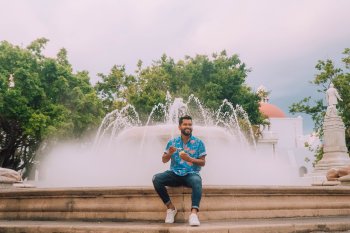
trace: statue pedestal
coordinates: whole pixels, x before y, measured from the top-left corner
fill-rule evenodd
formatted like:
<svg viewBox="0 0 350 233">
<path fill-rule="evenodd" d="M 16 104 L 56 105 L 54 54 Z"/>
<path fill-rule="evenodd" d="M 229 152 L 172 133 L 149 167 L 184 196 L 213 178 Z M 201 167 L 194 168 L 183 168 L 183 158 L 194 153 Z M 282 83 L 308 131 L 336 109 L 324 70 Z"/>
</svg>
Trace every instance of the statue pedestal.
<svg viewBox="0 0 350 233">
<path fill-rule="evenodd" d="M 350 186 L 350 175 L 345 175 L 347 176 L 340 177 L 339 180 L 341 183 L 341 185 Z"/>
<path fill-rule="evenodd" d="M 326 176 L 327 171 L 332 168 L 337 168 L 346 166 L 350 164 L 350 160 L 346 145 L 345 138 L 345 129 L 344 124 L 341 118 L 335 113 L 331 112 L 330 114 L 326 114 L 323 127 L 324 131 L 324 143 L 323 148 L 324 154 L 322 159 L 317 163 L 313 172 L 312 176 Z"/>
</svg>

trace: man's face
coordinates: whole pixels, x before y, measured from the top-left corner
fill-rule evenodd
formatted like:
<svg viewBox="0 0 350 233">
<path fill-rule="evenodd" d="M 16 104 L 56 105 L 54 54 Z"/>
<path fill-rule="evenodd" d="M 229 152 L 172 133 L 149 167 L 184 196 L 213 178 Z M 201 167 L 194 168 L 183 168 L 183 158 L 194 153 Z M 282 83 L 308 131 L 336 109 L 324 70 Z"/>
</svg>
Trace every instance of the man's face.
<svg viewBox="0 0 350 233">
<path fill-rule="evenodd" d="M 186 119 L 184 119 L 181 124 L 180 126 L 179 124 L 179 129 L 183 135 L 188 136 L 190 136 L 192 133 L 192 120 Z"/>
</svg>

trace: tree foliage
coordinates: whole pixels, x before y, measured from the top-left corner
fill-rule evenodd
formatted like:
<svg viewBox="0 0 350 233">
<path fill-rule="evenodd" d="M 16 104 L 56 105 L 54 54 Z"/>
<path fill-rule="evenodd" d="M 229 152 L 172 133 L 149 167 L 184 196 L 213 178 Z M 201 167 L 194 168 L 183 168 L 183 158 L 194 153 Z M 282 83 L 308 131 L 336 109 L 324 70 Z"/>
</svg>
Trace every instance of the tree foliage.
<svg viewBox="0 0 350 233">
<path fill-rule="evenodd" d="M 141 120 L 145 121 L 154 105 L 165 102 L 167 91 L 173 96 L 187 98 L 192 94 L 198 97 L 206 107 L 212 110 L 217 109 L 224 99 L 228 99 L 233 105 L 240 104 L 247 111 L 253 124 L 258 124 L 262 122 L 262 117 L 259 112 L 259 97 L 244 83 L 249 71 L 237 55 L 228 56 L 225 51 L 211 56 L 199 55 L 193 57 L 187 56 L 181 60 L 177 61 L 165 55 L 147 67 L 143 66 L 142 61 L 138 61 L 136 71 L 132 74 L 126 73 L 125 66 L 117 65 L 113 66 L 108 75 L 99 73 L 100 80 L 95 86 L 91 86 L 89 75 L 87 71 L 74 72 L 67 56 L 67 50 L 63 48 L 58 52 L 56 57 L 47 57 L 42 53 L 49 39 L 39 38 L 25 48 L 13 45 L 5 41 L 0 42 L 0 166 L 18 170 L 28 167 L 33 161 L 34 157 L 38 152 L 48 147 L 48 142 L 54 141 L 61 138 L 66 139 L 78 138 L 84 133 L 97 127 L 104 115 L 112 110 L 121 108 L 128 103 L 134 105 L 140 115 Z M 13 74 L 15 86 L 11 87 L 9 80 L 9 76 Z"/>
<path fill-rule="evenodd" d="M 105 104 L 105 108 L 110 110 L 114 107 L 121 107 L 126 102 L 133 104 L 141 115 L 141 119 L 145 120 L 155 104 L 165 102 L 167 90 L 173 96 L 187 99 L 191 93 L 199 98 L 207 108 L 213 110 L 218 108 L 224 99 L 227 99 L 235 105 L 239 104 L 248 112 L 250 119 L 254 124 L 258 124 L 262 122 L 262 117 L 259 112 L 259 97 L 245 84 L 245 80 L 249 71 L 241 61 L 237 55 L 228 56 L 224 50 L 219 54 L 214 54 L 210 57 L 203 55 L 198 55 L 194 57 L 187 56 L 182 60 L 177 61 L 165 55 L 146 68 L 142 66 L 142 61 L 139 60 L 135 74 L 131 75 L 126 74 L 124 66 L 114 66 L 108 75 L 99 74 L 103 81 L 98 82 L 95 88 L 104 100 Z"/>
<path fill-rule="evenodd" d="M 0 42 L 0 167 L 6 167 L 17 170 L 22 169 L 31 163 L 37 150 L 43 141 L 52 137 L 74 138 L 79 136 L 84 132 L 98 123 L 103 114 L 101 102 L 89 81 L 88 72 L 81 72 L 73 73 L 67 58 L 67 50 L 61 49 L 58 53 L 56 58 L 45 57 L 42 52 L 48 40 L 43 37 L 34 41 L 26 48 L 15 46 L 5 41 Z M 14 76 L 15 85 L 12 89 L 8 83 L 10 74 Z"/>
<path fill-rule="evenodd" d="M 329 88 L 329 84 L 332 82 L 337 89 L 343 100 L 338 103 L 337 107 L 338 111 L 344 122 L 346 130 L 346 141 L 348 149 L 350 149 L 350 71 L 349 73 L 350 65 L 350 49 L 346 48 L 343 53 L 342 64 L 344 65 L 342 68 L 336 67 L 333 61 L 329 59 L 325 60 L 319 60 L 315 67 L 318 72 L 315 77 L 311 82 L 313 84 L 317 86 L 317 91 L 323 93 Z M 327 104 L 321 99 L 314 100 L 311 96 L 309 96 L 298 102 L 291 105 L 290 110 L 291 113 L 297 113 L 299 112 L 309 114 L 312 118 L 315 124 L 314 130 L 322 136 L 323 132 L 322 129 L 322 125 L 326 110 Z M 318 151 L 318 159 L 322 158 L 322 151 Z"/>
</svg>

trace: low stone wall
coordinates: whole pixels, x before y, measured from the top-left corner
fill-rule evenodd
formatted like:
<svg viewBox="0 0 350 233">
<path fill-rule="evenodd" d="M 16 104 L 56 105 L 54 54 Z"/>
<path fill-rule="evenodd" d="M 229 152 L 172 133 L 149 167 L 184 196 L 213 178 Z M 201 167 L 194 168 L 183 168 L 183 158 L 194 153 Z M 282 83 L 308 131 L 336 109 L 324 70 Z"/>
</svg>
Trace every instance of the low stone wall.
<svg viewBox="0 0 350 233">
<path fill-rule="evenodd" d="M 6 189 L 0 190 L 0 219 L 5 220 L 65 220 L 96 221 L 163 221 L 165 214 L 164 206 L 152 187 L 110 187 L 106 188 L 54 188 Z M 201 221 L 212 220 L 228 220 L 262 218 L 338 216 L 350 216 L 350 187 L 335 186 L 331 187 L 322 186 L 300 187 L 268 186 L 212 186 L 203 188 L 203 195 L 201 203 L 200 216 Z M 186 221 L 190 210 L 191 202 L 191 190 L 187 188 L 170 188 L 169 193 L 179 212 L 176 217 L 178 222 Z"/>
</svg>

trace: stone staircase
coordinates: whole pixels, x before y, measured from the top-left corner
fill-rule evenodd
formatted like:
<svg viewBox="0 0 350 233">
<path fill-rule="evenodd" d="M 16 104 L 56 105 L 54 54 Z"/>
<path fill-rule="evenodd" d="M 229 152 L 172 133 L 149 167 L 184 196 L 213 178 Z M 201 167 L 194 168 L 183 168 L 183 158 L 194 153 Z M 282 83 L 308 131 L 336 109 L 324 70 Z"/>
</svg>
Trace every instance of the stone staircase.
<svg viewBox="0 0 350 233">
<path fill-rule="evenodd" d="M 189 227 L 187 223 L 190 208 L 191 190 L 186 188 L 170 188 L 169 192 L 175 205 L 179 209 L 175 224 L 163 224 L 165 209 L 152 187 L 131 187 L 79 188 L 52 188 L 4 189 L 0 190 L 0 232 L 75 232 L 79 233 L 92 232 L 183 232 L 286 232 L 350 232 L 350 187 L 344 186 L 313 186 L 297 187 L 275 186 L 209 186 L 203 188 L 203 197 L 201 203 L 200 219 L 202 223 L 200 227 Z"/>
<path fill-rule="evenodd" d="M 219 233 L 260 233 L 277 232 L 282 233 L 286 232 L 301 233 L 311 232 L 315 233 L 332 232 L 343 232 L 349 233 L 350 225 L 348 217 L 315 217 L 311 218 L 307 217 L 305 218 L 287 218 L 265 219 L 255 219 L 228 221 L 208 221 L 204 222 L 198 227 L 192 227 L 182 223 L 168 224 L 149 222 L 106 222 L 50 221 L 12 221 L 0 220 L 0 232 L 24 233 L 89 233 L 93 232 L 104 233 L 123 233 L 127 232 L 134 233 L 182 233 L 187 232 L 206 233 L 210 232 Z"/>
</svg>

